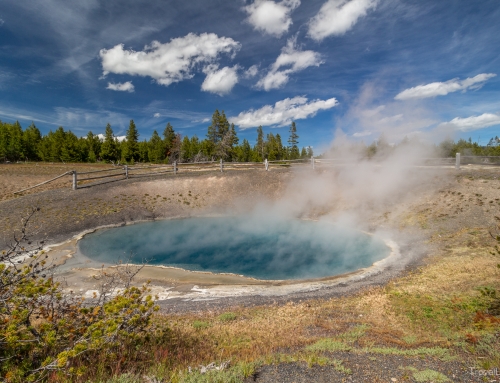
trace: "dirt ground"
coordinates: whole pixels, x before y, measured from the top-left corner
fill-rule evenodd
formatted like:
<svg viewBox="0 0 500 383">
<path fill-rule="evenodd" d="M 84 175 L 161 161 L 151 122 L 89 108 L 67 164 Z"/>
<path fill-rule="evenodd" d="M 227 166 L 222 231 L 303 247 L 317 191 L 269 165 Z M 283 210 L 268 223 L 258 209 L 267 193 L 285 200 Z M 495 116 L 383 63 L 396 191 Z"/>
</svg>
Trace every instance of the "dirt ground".
<svg viewBox="0 0 500 383">
<path fill-rule="evenodd" d="M 345 310 L 356 315 L 341 321 L 343 327 L 359 324 L 361 316 L 372 327 L 350 352 L 339 350 L 326 355 L 343 362 L 330 364 L 312 363 L 312 369 L 303 360 L 271 363 L 259 369 L 249 381 L 264 382 L 321 382 L 325 381 L 366 382 L 430 382 L 434 381 L 483 382 L 483 376 L 470 374 L 469 367 L 474 365 L 474 354 L 463 354 L 454 360 L 428 355 L 402 356 L 366 351 L 382 338 L 386 344 L 402 346 L 410 328 L 395 309 L 407 310 L 422 305 L 421 299 L 442 301 L 444 295 L 477 290 L 477 286 L 498 285 L 498 272 L 494 266 L 498 261 L 488 254 L 494 243 L 489 233 L 500 224 L 500 167 L 468 167 L 459 170 L 445 169 L 426 178 L 426 182 L 415 188 L 412 195 L 395 205 L 379 206 L 366 214 L 367 227 L 373 229 L 386 228 L 398 233 L 398 242 L 406 260 L 360 283 L 344 284 L 312 291 L 271 297 L 259 296 L 229 297 L 214 300 L 182 299 L 161 302 L 163 313 L 182 315 L 200 315 L 204 318 L 214 317 L 225 310 L 248 307 L 261 307 L 271 313 L 289 310 L 294 321 L 308 313 L 315 318 L 299 329 L 294 327 L 298 338 L 305 343 L 338 333 L 333 324 L 336 310 Z M 293 179 L 301 174 L 287 169 L 274 169 L 269 172 L 256 170 L 171 176 L 125 180 L 75 191 L 70 190 L 70 179 L 20 196 L 13 196 L 10 191 L 23 188 L 71 169 L 74 165 L 33 166 L 17 165 L 0 165 L 1 188 L 0 193 L 0 248 L 5 247 L 22 217 L 31 207 L 37 206 L 42 209 L 31 227 L 34 239 L 60 243 L 84 231 L 105 225 L 116 225 L 145 220 L 215 214 L 227 214 L 250 209 L 258 200 L 279 200 Z M 418 334 L 420 345 L 451 347 L 451 343 L 441 336 L 432 339 L 433 332 L 427 328 Z M 340 208 L 333 204 L 325 208 L 309 211 L 308 218 L 318 218 Z M 249 312 L 242 313 L 241 332 L 252 324 Z M 333 297 L 340 297 L 342 303 L 322 303 Z M 193 319 L 189 316 L 181 320 L 191 324 Z M 345 373 L 341 366 L 351 369 L 350 375 Z M 488 369 L 500 366 L 484 364 Z M 498 339 L 492 346 L 498 349 Z"/>
</svg>

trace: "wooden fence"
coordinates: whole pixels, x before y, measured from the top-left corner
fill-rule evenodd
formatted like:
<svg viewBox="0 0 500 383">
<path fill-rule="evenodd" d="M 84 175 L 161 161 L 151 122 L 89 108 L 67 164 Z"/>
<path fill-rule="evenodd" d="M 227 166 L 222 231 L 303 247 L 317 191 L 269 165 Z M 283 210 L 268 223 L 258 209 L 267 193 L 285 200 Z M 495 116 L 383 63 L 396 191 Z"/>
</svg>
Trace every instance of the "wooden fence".
<svg viewBox="0 0 500 383">
<path fill-rule="evenodd" d="M 126 179 L 171 174 L 176 175 L 180 173 L 217 171 L 222 173 L 226 170 L 262 169 L 267 171 L 271 168 L 298 166 L 309 167 L 313 169 L 320 168 L 339 167 L 352 165 L 352 162 L 344 158 L 316 158 L 312 157 L 308 159 L 266 161 L 262 162 L 233 162 L 215 161 L 188 163 L 181 163 L 175 162 L 169 165 L 135 166 L 124 165 L 111 168 L 85 172 L 69 171 L 42 183 L 20 190 L 13 194 L 17 194 L 48 183 L 68 175 L 72 175 L 72 189 L 85 188 L 107 183 Z M 454 166 L 457 170 L 462 165 L 472 164 L 489 165 L 500 165 L 500 157 L 482 156 L 462 156 L 458 152 L 455 157 L 443 158 L 422 158 L 419 166 Z M 87 181 L 98 181 L 93 183 Z"/>
<path fill-rule="evenodd" d="M 123 167 L 99 170 L 98 171 L 80 172 L 75 171 L 71 172 L 73 179 L 72 186 L 73 190 L 84 187 L 89 187 L 108 182 L 126 179 L 155 176 L 153 175 L 171 174 L 176 175 L 180 173 L 206 172 L 215 171 L 222 172 L 228 170 L 263 169 L 267 171 L 272 167 L 276 167 L 296 165 L 306 165 L 311 163 L 313 159 L 308 159 L 281 161 L 268 161 L 267 159 L 263 162 L 235 162 L 213 161 L 189 163 L 182 163 L 176 162 L 166 165 L 143 166 L 135 165 L 137 166 L 124 165 Z M 95 183 L 85 183 L 88 181 L 93 181 L 100 180 Z M 103 173 L 98 175 L 95 173 Z"/>
</svg>

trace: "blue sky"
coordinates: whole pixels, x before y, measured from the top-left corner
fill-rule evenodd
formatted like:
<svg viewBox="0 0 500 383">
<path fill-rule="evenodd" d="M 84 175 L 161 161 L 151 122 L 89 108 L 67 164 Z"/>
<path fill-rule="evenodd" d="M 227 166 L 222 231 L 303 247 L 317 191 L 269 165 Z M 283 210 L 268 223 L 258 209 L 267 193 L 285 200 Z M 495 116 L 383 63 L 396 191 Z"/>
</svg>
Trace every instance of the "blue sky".
<svg viewBox="0 0 500 383">
<path fill-rule="evenodd" d="M 88 132 L 102 133 L 108 121 L 118 136 L 125 133 L 130 119 L 134 119 L 142 138 L 149 138 L 154 128 L 161 133 L 168 121 L 183 135 L 204 137 L 214 109 L 224 110 L 238 128 L 238 136 L 254 142 L 258 125 L 287 139 L 290 121 L 296 121 L 301 146 L 326 147 L 340 131 L 351 138 L 371 142 L 383 134 L 394 143 L 406 136 L 419 135 L 438 142 L 446 136 L 479 139 L 484 145 L 491 136 L 500 134 L 500 2 L 496 0 L 307 0 L 232 0 L 168 0 L 77 1 L 47 0 L 36 2 L 25 0 L 3 0 L 0 6 L 0 120 L 20 121 L 24 128 L 33 120 L 43 133 L 61 126 L 83 136 Z"/>
</svg>

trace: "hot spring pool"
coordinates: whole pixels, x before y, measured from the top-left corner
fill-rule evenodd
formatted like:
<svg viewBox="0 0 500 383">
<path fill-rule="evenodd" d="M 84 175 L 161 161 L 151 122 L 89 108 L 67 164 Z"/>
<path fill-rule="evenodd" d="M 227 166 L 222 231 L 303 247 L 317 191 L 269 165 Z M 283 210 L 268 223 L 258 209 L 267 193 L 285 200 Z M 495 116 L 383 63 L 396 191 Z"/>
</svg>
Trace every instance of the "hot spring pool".
<svg viewBox="0 0 500 383">
<path fill-rule="evenodd" d="M 150 265 L 160 265 L 177 267 L 193 271 L 201 271 L 219 273 L 231 273 L 264 280 L 306 279 L 327 277 L 350 272 L 370 266 L 375 262 L 388 256 L 391 250 L 381 239 L 358 231 L 345 229 L 328 223 L 299 220 L 276 220 L 264 219 L 260 222 L 243 216 L 242 217 L 200 218 L 192 218 L 157 221 L 99 230 L 83 237 L 78 243 L 79 251 L 90 259 L 101 263 L 114 264 L 121 260 L 140 264 L 146 259 Z"/>
</svg>

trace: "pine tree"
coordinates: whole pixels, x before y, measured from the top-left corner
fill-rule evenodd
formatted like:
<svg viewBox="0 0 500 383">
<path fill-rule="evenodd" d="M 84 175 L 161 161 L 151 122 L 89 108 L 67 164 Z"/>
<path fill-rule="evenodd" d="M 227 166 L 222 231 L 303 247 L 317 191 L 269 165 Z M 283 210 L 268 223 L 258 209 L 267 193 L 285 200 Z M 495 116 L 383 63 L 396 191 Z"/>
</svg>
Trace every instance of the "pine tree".
<svg viewBox="0 0 500 383">
<path fill-rule="evenodd" d="M 50 132 L 48 136 L 49 142 L 50 152 L 50 160 L 54 162 L 60 162 L 61 160 L 62 149 L 65 143 L 67 134 L 64 130 L 64 128 L 60 126 L 54 133 Z"/>
<path fill-rule="evenodd" d="M 297 159 L 301 156 L 300 155 L 298 147 L 298 140 L 296 140 L 300 137 L 297 135 L 297 131 L 295 122 L 292 122 L 292 123 L 289 130 L 290 134 L 288 141 L 289 145 L 289 155 L 291 160 Z"/>
<path fill-rule="evenodd" d="M 282 137 L 278 134 L 276 134 L 276 143 L 278 152 L 277 159 L 277 160 L 281 160 L 284 159 L 285 154 L 281 138 Z"/>
<path fill-rule="evenodd" d="M 82 153 L 82 160 L 87 161 L 93 163 L 97 161 L 97 156 L 100 152 L 101 146 L 101 142 L 98 136 L 93 134 L 92 131 L 89 131 L 86 138 L 81 140 L 81 146 L 80 150 Z"/>
<path fill-rule="evenodd" d="M 75 134 L 68 130 L 65 134 L 63 143 L 61 147 L 60 160 L 64 162 L 81 162 L 81 154 L 79 150 L 78 138 Z"/>
<path fill-rule="evenodd" d="M 181 134 L 177 133 L 173 141 L 171 150 L 170 161 L 172 162 L 180 160 L 181 152 L 182 138 Z"/>
<path fill-rule="evenodd" d="M 0 156 L 3 160 L 4 162 L 10 160 L 8 147 L 9 149 L 10 135 L 10 124 L 0 122 Z"/>
<path fill-rule="evenodd" d="M 10 139 L 8 147 L 8 155 L 13 161 L 24 160 L 25 156 L 23 144 L 23 132 L 20 124 L 17 120 L 15 123 L 11 125 L 10 130 Z"/>
<path fill-rule="evenodd" d="M 201 147 L 200 142 L 197 136 L 195 135 L 194 134 L 191 138 L 190 142 L 190 146 L 192 158 L 193 161 L 196 161 L 199 156 L 200 158 L 201 152 Z"/>
<path fill-rule="evenodd" d="M 33 122 L 23 133 L 23 139 L 25 151 L 25 156 L 29 159 L 27 160 L 35 161 L 39 159 L 38 152 L 38 147 L 41 141 L 42 137 L 40 132 Z"/>
<path fill-rule="evenodd" d="M 268 160 L 273 161 L 278 159 L 278 148 L 276 139 L 273 133 L 269 133 L 267 136 L 266 148 L 267 158 Z"/>
<path fill-rule="evenodd" d="M 149 142 L 148 153 L 149 160 L 154 163 L 158 163 L 162 162 L 165 158 L 165 147 L 164 143 L 158 134 L 156 130 L 154 130 Z"/>
<path fill-rule="evenodd" d="M 264 160 L 264 146 L 265 144 L 264 139 L 264 135 L 262 126 L 257 127 L 257 139 L 256 143 L 255 150 L 257 154 L 257 159 L 256 157 L 255 161 L 260 162 Z"/>
<path fill-rule="evenodd" d="M 138 153 L 137 160 L 144 163 L 147 162 L 151 161 L 149 158 L 149 142 L 145 140 L 144 141 L 138 142 Z"/>
<path fill-rule="evenodd" d="M 252 152 L 251 147 L 248 141 L 249 140 L 244 139 L 241 146 L 241 154 L 238 160 L 242 162 L 249 162 L 251 159 Z"/>
<path fill-rule="evenodd" d="M 183 162 L 189 162 L 191 159 L 193 155 L 191 148 L 191 142 L 188 136 L 185 136 L 182 141 L 181 148 L 181 158 Z"/>
<path fill-rule="evenodd" d="M 139 135 L 135 124 L 133 120 L 130 120 L 129 127 L 126 133 L 126 140 L 124 144 L 122 153 L 122 157 L 126 162 L 130 162 L 132 163 L 138 160 L 140 156 L 139 149 L 138 139 Z"/>
<path fill-rule="evenodd" d="M 176 137 L 175 131 L 169 121 L 164 130 L 163 135 L 164 139 L 163 139 L 165 150 L 164 148 L 165 152 L 164 158 L 168 159 L 170 157 L 172 148 Z"/>
<path fill-rule="evenodd" d="M 118 153 L 117 144 L 110 124 L 108 123 L 105 129 L 105 135 L 104 140 L 101 146 L 100 153 L 100 157 L 105 161 L 115 161 L 119 158 Z"/>
<path fill-rule="evenodd" d="M 209 156 L 211 157 L 215 155 L 220 158 L 226 159 L 227 160 L 231 158 L 235 141 L 237 145 L 238 139 L 234 127 L 234 123 L 231 127 L 223 110 L 221 113 L 216 109 L 212 116 L 212 122 L 207 131 L 207 139 L 211 144 L 206 146 L 210 153 Z"/>
<path fill-rule="evenodd" d="M 215 145 L 223 139 L 230 130 L 230 126 L 225 114 L 223 110 L 220 114 L 217 108 L 212 116 L 212 122 L 208 129 L 207 134 L 207 138 Z"/>
<path fill-rule="evenodd" d="M 217 135 L 218 130 L 218 126 L 220 118 L 220 114 L 218 110 L 219 109 L 216 109 L 212 116 L 212 122 L 210 126 L 208 127 L 207 132 L 207 139 L 212 143 L 214 147 L 218 141 L 218 133 Z"/>
</svg>

